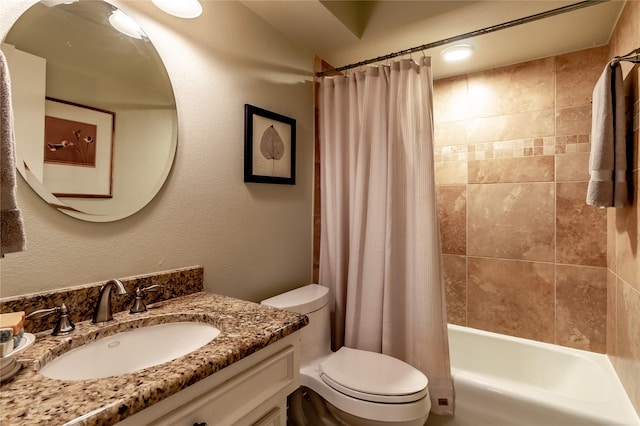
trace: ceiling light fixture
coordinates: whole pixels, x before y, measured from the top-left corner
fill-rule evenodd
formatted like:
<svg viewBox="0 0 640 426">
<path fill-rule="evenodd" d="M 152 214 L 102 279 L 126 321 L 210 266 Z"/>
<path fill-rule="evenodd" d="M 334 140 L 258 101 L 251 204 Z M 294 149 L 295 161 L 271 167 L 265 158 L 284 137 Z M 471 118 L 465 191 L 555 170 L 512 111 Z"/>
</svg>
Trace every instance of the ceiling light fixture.
<svg viewBox="0 0 640 426">
<path fill-rule="evenodd" d="M 202 7 L 198 0 L 151 0 L 153 4 L 163 11 L 171 15 L 181 18 L 195 18 L 201 15 L 202 11 Z"/>
<path fill-rule="evenodd" d="M 145 34 L 141 27 L 130 17 L 120 10 L 115 10 L 109 17 L 109 21 L 110 25 L 120 32 L 130 37 L 138 39 L 142 39 L 145 35 Z"/>
<path fill-rule="evenodd" d="M 41 0 L 40 4 L 41 3 L 48 7 L 54 7 L 61 4 L 65 4 L 66 5 L 74 3 L 78 1 L 79 0 Z"/>
<path fill-rule="evenodd" d="M 461 61 L 470 57 L 473 51 L 472 46 L 467 44 L 458 44 L 445 49 L 442 51 L 442 55 L 445 61 L 450 62 L 456 62 Z"/>
</svg>

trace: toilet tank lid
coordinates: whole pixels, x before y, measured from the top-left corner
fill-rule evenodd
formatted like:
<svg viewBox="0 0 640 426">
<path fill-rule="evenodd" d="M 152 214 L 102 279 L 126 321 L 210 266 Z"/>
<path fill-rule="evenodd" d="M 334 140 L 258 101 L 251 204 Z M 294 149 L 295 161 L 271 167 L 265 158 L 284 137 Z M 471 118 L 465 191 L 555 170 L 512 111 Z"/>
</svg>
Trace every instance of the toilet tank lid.
<svg viewBox="0 0 640 426">
<path fill-rule="evenodd" d="M 315 284 L 310 284 L 281 294 L 280 294 L 262 301 L 261 304 L 301 314 L 309 314 L 325 306 L 329 301 L 329 288 Z"/>
</svg>

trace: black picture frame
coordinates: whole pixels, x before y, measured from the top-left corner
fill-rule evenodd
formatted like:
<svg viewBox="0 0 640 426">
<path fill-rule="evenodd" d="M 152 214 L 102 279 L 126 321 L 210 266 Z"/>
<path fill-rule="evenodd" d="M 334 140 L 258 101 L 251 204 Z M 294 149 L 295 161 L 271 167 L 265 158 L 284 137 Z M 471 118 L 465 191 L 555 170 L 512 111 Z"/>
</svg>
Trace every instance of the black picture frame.
<svg viewBox="0 0 640 426">
<path fill-rule="evenodd" d="M 296 131 L 296 120 L 292 118 L 245 103 L 245 143 L 244 166 L 244 182 L 265 183 L 295 185 Z"/>
</svg>

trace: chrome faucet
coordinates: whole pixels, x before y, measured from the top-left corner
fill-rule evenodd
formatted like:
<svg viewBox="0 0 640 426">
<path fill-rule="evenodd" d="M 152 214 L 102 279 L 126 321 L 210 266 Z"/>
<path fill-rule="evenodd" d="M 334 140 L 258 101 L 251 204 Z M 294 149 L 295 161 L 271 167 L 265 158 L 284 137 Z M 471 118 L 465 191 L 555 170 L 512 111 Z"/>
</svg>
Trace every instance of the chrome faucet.
<svg viewBox="0 0 640 426">
<path fill-rule="evenodd" d="M 109 321 L 113 319 L 112 315 L 111 292 L 115 287 L 116 291 L 116 294 L 127 294 L 122 282 L 116 279 L 112 279 L 105 284 L 100 290 L 98 300 L 94 312 L 93 319 L 93 323 L 101 323 Z"/>
</svg>

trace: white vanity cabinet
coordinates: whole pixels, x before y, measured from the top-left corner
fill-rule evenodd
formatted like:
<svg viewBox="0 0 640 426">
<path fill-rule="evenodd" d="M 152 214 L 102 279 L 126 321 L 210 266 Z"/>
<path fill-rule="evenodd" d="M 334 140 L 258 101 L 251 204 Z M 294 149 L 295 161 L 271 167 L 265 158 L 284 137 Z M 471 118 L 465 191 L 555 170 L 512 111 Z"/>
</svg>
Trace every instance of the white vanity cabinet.
<svg viewBox="0 0 640 426">
<path fill-rule="evenodd" d="M 229 425 L 286 426 L 286 397 L 299 386 L 299 370 L 300 332 L 298 331 L 229 366 L 168 398 L 141 411 L 117 424 L 121 426 L 136 425 L 172 426 L 217 425 Z"/>
</svg>

